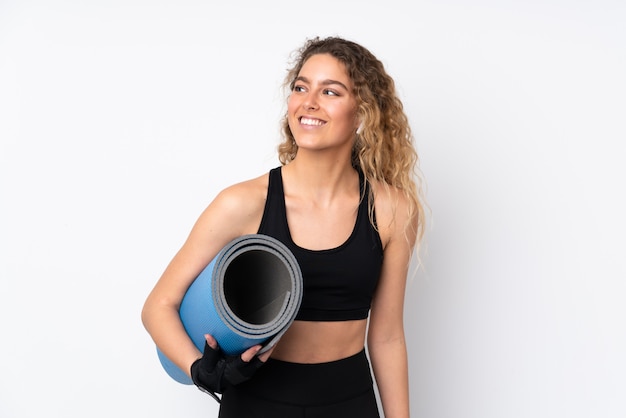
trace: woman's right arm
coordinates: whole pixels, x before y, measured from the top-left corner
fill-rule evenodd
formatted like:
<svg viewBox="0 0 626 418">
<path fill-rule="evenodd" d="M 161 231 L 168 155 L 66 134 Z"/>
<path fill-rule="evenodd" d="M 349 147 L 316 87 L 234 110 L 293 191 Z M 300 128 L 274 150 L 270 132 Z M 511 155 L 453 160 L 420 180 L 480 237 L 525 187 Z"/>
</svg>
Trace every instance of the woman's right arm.
<svg viewBox="0 0 626 418">
<path fill-rule="evenodd" d="M 179 307 L 188 288 L 197 276 L 229 241 L 244 234 L 256 233 L 263 213 L 266 187 L 263 178 L 260 178 L 232 186 L 220 193 L 203 212 L 197 220 L 184 244 L 173 258 L 146 299 L 142 312 L 142 320 L 145 327 L 159 349 L 177 366 L 188 373 L 191 365 L 201 354 L 187 335 L 179 316 Z"/>
</svg>

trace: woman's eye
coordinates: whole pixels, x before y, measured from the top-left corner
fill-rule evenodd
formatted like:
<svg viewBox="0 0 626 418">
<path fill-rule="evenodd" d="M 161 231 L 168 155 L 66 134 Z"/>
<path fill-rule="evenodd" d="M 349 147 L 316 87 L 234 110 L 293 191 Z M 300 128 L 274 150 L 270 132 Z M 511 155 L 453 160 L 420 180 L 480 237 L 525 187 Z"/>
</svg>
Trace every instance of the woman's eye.
<svg viewBox="0 0 626 418">
<path fill-rule="evenodd" d="M 331 96 L 336 96 L 340 95 L 336 92 L 332 90 L 326 89 L 325 91 L 324 89 L 324 94 Z"/>
<path fill-rule="evenodd" d="M 304 91 L 304 87 L 302 86 L 294 86 L 293 91 L 296 92 L 300 92 Z"/>
</svg>

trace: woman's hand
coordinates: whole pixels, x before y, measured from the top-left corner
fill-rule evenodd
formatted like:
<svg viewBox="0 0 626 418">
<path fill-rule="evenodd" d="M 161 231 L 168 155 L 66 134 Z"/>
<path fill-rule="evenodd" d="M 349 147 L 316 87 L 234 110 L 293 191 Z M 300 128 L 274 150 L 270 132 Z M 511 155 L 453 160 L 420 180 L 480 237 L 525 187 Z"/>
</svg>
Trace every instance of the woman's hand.
<svg viewBox="0 0 626 418">
<path fill-rule="evenodd" d="M 207 334 L 203 356 L 192 363 L 191 368 L 191 376 L 192 380 L 197 387 L 203 391 L 208 393 L 219 402 L 220 400 L 215 393 L 222 393 L 230 385 L 236 385 L 250 379 L 253 375 L 265 362 L 269 357 L 273 348 L 264 353 L 259 356 L 257 355 L 263 346 L 257 345 L 250 348 L 240 355 L 235 356 L 227 355 L 220 349 L 217 342 L 213 336 Z"/>
</svg>

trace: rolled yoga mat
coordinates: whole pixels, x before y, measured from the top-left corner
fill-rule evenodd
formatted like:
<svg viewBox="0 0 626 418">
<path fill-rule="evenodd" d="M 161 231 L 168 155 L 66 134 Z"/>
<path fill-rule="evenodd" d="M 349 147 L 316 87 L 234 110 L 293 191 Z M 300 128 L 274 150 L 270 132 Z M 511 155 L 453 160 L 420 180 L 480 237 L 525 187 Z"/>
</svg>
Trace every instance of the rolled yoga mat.
<svg viewBox="0 0 626 418">
<path fill-rule="evenodd" d="M 302 275 L 297 261 L 289 249 L 275 238 L 260 233 L 238 237 L 226 245 L 198 276 L 190 286 L 183 299 L 179 311 L 181 319 L 187 333 L 200 351 L 204 350 L 206 333 L 213 335 L 222 350 L 228 355 L 236 355 L 257 344 L 265 344 L 260 352 L 264 352 L 274 345 L 294 320 L 302 300 Z M 157 348 L 158 356 L 163 367 L 170 377 L 183 384 L 192 384 L 192 380 Z"/>
</svg>

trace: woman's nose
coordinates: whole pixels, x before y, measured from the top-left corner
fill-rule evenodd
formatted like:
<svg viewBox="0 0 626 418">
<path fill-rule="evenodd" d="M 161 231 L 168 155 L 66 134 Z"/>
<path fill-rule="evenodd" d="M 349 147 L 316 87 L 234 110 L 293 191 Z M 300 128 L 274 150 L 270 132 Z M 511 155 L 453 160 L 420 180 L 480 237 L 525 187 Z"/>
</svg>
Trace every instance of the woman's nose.
<svg viewBox="0 0 626 418">
<path fill-rule="evenodd" d="M 307 110 L 314 110 L 318 108 L 318 104 L 316 99 L 314 95 L 308 95 L 304 101 L 303 103 L 303 107 Z"/>
</svg>

